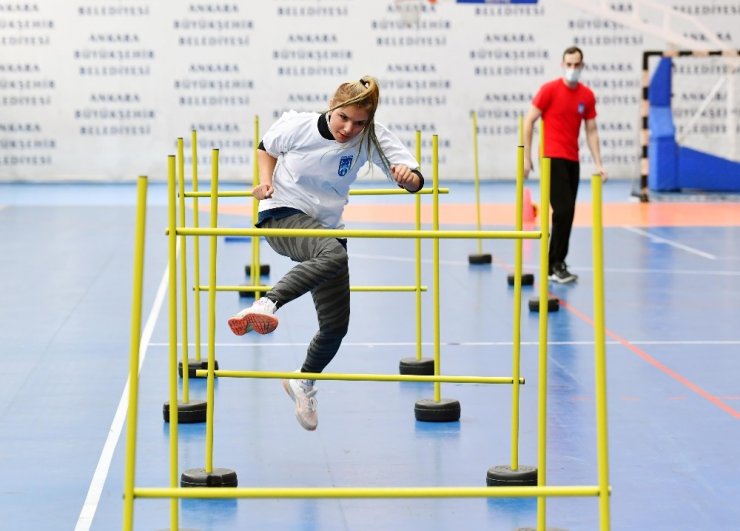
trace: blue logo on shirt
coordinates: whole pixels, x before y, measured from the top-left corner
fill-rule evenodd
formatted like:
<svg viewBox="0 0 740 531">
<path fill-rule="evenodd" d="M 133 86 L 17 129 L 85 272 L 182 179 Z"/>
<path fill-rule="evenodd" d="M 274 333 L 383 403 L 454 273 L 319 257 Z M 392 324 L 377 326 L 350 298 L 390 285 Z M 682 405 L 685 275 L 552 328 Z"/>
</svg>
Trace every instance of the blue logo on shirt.
<svg viewBox="0 0 740 531">
<path fill-rule="evenodd" d="M 352 161 L 354 157 L 350 155 L 348 156 L 342 156 L 339 162 L 338 173 L 339 176 L 345 176 L 348 172 L 351 166 Z"/>
<path fill-rule="evenodd" d="M 585 104 L 583 103 L 579 103 L 578 106 L 578 114 L 580 115 L 584 114 L 585 110 Z"/>
</svg>

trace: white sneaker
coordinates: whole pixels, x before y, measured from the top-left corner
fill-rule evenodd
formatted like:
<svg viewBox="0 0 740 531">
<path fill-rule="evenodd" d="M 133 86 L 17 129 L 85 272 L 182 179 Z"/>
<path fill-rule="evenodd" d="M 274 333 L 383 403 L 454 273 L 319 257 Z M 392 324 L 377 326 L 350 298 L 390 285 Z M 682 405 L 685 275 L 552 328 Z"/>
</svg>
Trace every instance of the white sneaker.
<svg viewBox="0 0 740 531">
<path fill-rule="evenodd" d="M 243 335 L 253 330 L 260 334 L 267 334 L 272 332 L 278 327 L 278 321 L 277 317 L 273 315 L 276 310 L 276 303 L 265 297 L 263 297 L 253 303 L 252 306 L 241 311 L 233 316 L 228 320 L 228 324 L 234 334 L 239 335 Z"/>
<path fill-rule="evenodd" d="M 558 283 L 563 284 L 569 283 L 577 281 L 578 276 L 570 272 L 564 262 L 559 262 L 561 263 L 554 264 L 551 272 L 549 276 L 549 279 Z"/>
<path fill-rule="evenodd" d="M 301 426 L 307 430 L 312 431 L 316 429 L 318 423 L 316 394 L 318 390 L 314 388 L 314 380 L 298 379 L 283 379 L 283 386 L 287 393 L 295 403 L 295 414 L 297 419 Z"/>
</svg>

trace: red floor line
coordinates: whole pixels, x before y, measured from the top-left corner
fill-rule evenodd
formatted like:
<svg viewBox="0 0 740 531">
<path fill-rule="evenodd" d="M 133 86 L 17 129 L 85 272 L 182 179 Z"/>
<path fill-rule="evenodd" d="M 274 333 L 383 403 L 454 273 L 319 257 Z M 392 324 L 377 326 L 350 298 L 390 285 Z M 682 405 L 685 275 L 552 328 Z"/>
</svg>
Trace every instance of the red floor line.
<svg viewBox="0 0 740 531">
<path fill-rule="evenodd" d="M 605 334 L 620 343 L 645 361 L 683 385 L 695 393 L 721 409 L 735 418 L 740 420 L 740 412 L 734 409 L 719 398 L 713 395 L 688 379 L 670 368 L 650 355 L 646 352 L 610 330 L 605 329 Z M 593 327 L 594 323 L 592 319 L 582 312 L 560 299 L 560 306 L 569 311 Z M 495 264 L 503 266 L 506 269 L 511 270 L 512 268 L 508 263 L 496 261 Z"/>
<path fill-rule="evenodd" d="M 648 363 L 686 387 L 733 417 L 740 420 L 740 412 L 727 405 L 719 398 L 713 395 L 688 379 L 656 359 L 644 351 L 612 331 L 605 329 L 605 334 L 618 342 Z M 559 305 L 569 311 L 592 326 L 595 324 L 592 319 L 572 306 L 561 300 Z"/>
</svg>

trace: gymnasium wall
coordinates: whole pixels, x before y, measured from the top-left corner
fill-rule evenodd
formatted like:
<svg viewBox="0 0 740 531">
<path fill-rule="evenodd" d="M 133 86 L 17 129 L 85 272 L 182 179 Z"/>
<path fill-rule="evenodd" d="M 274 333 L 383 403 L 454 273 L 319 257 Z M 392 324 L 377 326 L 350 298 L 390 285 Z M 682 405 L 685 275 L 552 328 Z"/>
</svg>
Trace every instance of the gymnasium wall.
<svg viewBox="0 0 740 531">
<path fill-rule="evenodd" d="M 667 48 L 657 39 L 581 12 L 558 0 L 542 0 L 533 4 L 435 2 L 382 0 L 82 1 L 64 0 L 0 1 L 0 181 L 130 181 L 143 174 L 155 180 L 164 180 L 167 154 L 174 153 L 176 138 L 184 136 L 189 157 L 191 129 L 198 130 L 200 175 L 208 176 L 211 149 L 220 148 L 221 180 L 251 180 L 255 115 L 263 132 L 285 109 L 321 110 L 338 84 L 370 73 L 380 79 L 382 100 L 377 118 L 413 147 L 415 129 L 423 131 L 423 168 L 430 168 L 432 134 L 439 134 L 441 179 L 473 178 L 472 111 L 478 113 L 480 178 L 513 178 L 519 119 L 540 84 L 559 75 L 562 49 L 575 43 L 584 49 L 587 68 L 582 78 L 597 94 L 603 160 L 613 178 L 635 178 L 640 174 L 641 59 L 643 50 Z M 740 47 L 740 1 L 666 0 L 678 11 L 694 15 L 732 47 Z M 582 151 L 583 172 L 588 172 L 592 161 L 584 144 Z M 405 26 L 410 7 L 419 10 L 411 27 Z M 632 2 L 614 2 L 613 7 L 629 13 Z M 697 79 L 694 93 L 707 92 L 706 81 Z M 698 104 L 690 100 L 675 103 L 689 108 Z M 703 120 L 710 124 L 722 119 L 711 115 Z"/>
</svg>

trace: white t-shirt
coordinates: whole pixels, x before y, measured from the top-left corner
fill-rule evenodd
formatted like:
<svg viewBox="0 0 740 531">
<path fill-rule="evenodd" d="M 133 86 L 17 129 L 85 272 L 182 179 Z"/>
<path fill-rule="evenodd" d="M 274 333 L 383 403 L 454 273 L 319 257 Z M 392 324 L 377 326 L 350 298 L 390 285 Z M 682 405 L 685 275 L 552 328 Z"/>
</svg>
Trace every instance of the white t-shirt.
<svg viewBox="0 0 740 531">
<path fill-rule="evenodd" d="M 265 151 L 278 160 L 272 177 L 274 192 L 271 198 L 260 201 L 259 212 L 280 207 L 296 208 L 319 221 L 325 228 L 343 228 L 341 216 L 348 199 L 350 185 L 356 180 L 359 170 L 369 159 L 382 168 L 388 179 L 395 184 L 391 176 L 386 172 L 376 148 L 372 146 L 368 157 L 366 140 L 362 141 L 362 135 L 344 144 L 323 137 L 318 129 L 319 113 L 290 111 L 285 113 L 268 129 L 262 140 Z M 414 169 L 418 167 L 418 163 L 397 136 L 376 121 L 375 126 L 376 136 L 388 160 L 393 164 L 402 164 Z"/>
</svg>

